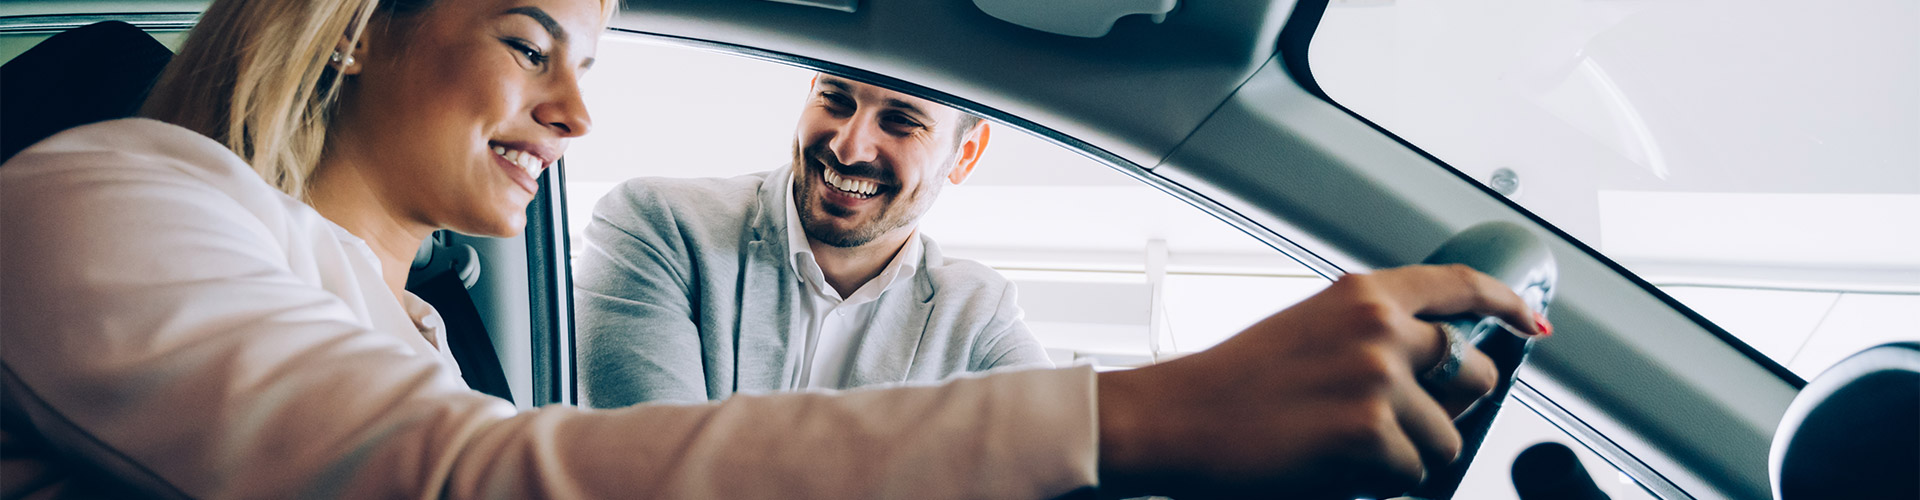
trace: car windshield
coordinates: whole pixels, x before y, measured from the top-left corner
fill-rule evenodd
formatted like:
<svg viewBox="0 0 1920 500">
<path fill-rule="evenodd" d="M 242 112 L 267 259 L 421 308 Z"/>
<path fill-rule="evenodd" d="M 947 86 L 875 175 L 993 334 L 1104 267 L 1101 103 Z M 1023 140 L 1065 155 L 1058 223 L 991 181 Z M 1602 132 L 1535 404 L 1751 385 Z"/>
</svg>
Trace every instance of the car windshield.
<svg viewBox="0 0 1920 500">
<path fill-rule="evenodd" d="M 1893 0 L 1811 4 L 1785 1 L 1335 0 L 1330 4 L 1310 46 L 1311 73 L 1331 99 L 1506 197 L 1610 258 L 1778 363 L 1809 379 L 1852 352 L 1886 341 L 1920 339 L 1910 313 L 1920 306 L 1920 91 L 1920 3 Z"/>
</svg>

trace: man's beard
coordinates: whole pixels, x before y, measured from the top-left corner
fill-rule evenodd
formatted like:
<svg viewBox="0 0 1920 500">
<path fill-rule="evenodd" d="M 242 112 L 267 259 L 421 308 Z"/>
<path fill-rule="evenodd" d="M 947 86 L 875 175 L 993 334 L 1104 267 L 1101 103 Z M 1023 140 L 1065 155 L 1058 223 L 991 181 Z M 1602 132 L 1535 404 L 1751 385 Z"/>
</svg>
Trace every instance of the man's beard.
<svg viewBox="0 0 1920 500">
<path fill-rule="evenodd" d="M 852 248 L 862 246 L 893 230 L 913 224 L 927 209 L 934 193 L 907 193 L 900 190 L 900 184 L 889 169 L 869 164 L 839 165 L 822 145 L 803 152 L 796 140 L 794 147 L 794 182 L 792 194 L 803 231 L 810 239 L 838 248 Z M 887 196 L 878 208 L 878 214 L 868 222 L 845 229 L 834 227 L 828 217 L 845 217 L 854 215 L 827 204 L 814 195 L 813 185 L 823 183 L 816 168 L 835 168 L 843 175 L 875 179 L 889 186 L 889 191 L 876 196 Z M 928 195 L 925 200 L 918 199 L 921 194 Z"/>
</svg>

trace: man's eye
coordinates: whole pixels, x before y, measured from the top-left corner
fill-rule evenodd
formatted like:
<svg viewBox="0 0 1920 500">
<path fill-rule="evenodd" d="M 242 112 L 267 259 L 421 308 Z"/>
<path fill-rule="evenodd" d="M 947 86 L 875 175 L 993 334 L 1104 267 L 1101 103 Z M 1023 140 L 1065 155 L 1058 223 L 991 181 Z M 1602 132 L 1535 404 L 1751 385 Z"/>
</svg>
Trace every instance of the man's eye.
<svg viewBox="0 0 1920 500">
<path fill-rule="evenodd" d="M 518 52 L 530 62 L 536 65 L 542 65 L 547 61 L 548 56 L 538 49 L 526 42 L 514 39 L 507 39 L 503 41 L 508 44 L 512 49 Z"/>
<path fill-rule="evenodd" d="M 912 130 L 918 129 L 924 126 L 918 122 L 908 118 L 897 116 L 887 117 L 888 123 L 896 127 Z"/>
<path fill-rule="evenodd" d="M 846 96 L 830 92 L 821 93 L 821 97 L 824 99 L 830 104 L 837 107 L 852 107 L 852 102 Z"/>
</svg>

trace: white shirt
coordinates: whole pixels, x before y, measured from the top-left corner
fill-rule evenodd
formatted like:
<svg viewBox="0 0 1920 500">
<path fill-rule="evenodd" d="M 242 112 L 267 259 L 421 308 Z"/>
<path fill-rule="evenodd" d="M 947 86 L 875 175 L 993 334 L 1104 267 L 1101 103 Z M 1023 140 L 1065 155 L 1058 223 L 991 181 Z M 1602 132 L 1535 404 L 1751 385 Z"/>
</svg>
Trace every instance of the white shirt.
<svg viewBox="0 0 1920 500">
<path fill-rule="evenodd" d="M 863 391 L 828 398 L 818 394 L 736 396 L 723 403 L 691 406 L 644 405 L 605 413 L 555 405 L 527 411 L 467 388 L 449 359 L 423 336 L 434 315 L 409 315 L 388 289 L 366 247 L 302 203 L 272 188 L 224 146 L 184 128 L 136 118 L 71 129 L 25 150 L 0 169 L 0 409 L 0 498 L 930 498 L 1052 498 L 1095 481 L 1097 448 L 1094 372 L 1084 368 L 1014 372 L 954 380 L 940 386 Z"/>
<path fill-rule="evenodd" d="M 916 230 L 877 276 L 864 283 L 851 294 L 844 297 L 826 281 L 823 270 L 818 264 L 798 216 L 797 201 L 793 195 L 793 176 L 789 175 L 781 192 L 784 199 L 790 255 L 788 263 L 801 282 L 806 283 L 812 300 L 807 301 L 808 322 L 798 367 L 802 371 L 793 379 L 803 388 L 843 388 L 845 373 L 878 311 L 877 300 L 885 293 L 896 288 L 909 286 L 921 260 L 923 250 Z M 883 335 L 890 332 L 875 332 Z"/>
<path fill-rule="evenodd" d="M 415 346 L 421 352 L 431 352 L 443 366 L 459 374 L 459 367 L 448 346 L 443 318 L 431 305 L 411 292 L 402 291 L 402 296 L 398 297 L 402 312 L 423 340 L 430 343 L 425 349 Z M 355 274 L 369 274 L 385 289 L 383 272 L 377 257 L 366 242 L 329 220 L 321 219 L 324 224 L 335 236 L 350 256 L 349 264 Z M 376 289 L 368 288 L 372 283 L 361 282 L 362 289 L 355 295 L 363 300 L 370 299 L 377 301 L 380 297 Z M 375 305 L 374 309 L 385 309 Z M 388 323 L 397 324 L 388 319 Z"/>
</svg>

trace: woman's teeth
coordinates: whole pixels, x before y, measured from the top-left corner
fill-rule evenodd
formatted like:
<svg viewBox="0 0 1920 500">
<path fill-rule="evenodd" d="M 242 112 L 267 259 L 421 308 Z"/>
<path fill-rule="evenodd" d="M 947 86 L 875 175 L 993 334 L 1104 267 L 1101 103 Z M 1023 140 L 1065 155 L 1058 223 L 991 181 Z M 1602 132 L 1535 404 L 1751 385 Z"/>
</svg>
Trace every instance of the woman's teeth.
<svg viewBox="0 0 1920 500">
<path fill-rule="evenodd" d="M 875 182 L 843 178 L 831 168 L 823 168 L 823 178 L 830 185 L 857 198 L 867 198 L 873 196 L 877 191 L 879 186 Z"/>
<path fill-rule="evenodd" d="M 536 155 L 522 151 L 509 149 L 501 146 L 495 146 L 492 150 L 495 154 L 520 167 L 526 172 L 529 177 L 537 179 L 545 163 Z"/>
</svg>

